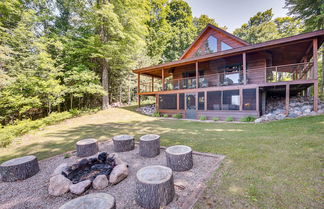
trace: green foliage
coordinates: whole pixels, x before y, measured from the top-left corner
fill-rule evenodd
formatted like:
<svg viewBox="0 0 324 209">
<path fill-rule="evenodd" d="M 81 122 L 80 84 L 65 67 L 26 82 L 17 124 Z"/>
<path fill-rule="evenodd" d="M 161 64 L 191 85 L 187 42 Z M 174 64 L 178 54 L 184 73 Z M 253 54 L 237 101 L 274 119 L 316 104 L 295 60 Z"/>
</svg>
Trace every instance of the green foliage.
<svg viewBox="0 0 324 209">
<path fill-rule="evenodd" d="M 247 117 L 243 117 L 239 120 L 242 122 L 253 122 L 257 119 L 253 116 L 245 116 Z"/>
<path fill-rule="evenodd" d="M 161 116 L 160 112 L 156 112 L 151 115 L 154 117 L 161 117 Z"/>
<path fill-rule="evenodd" d="M 194 17 L 193 19 L 193 23 L 197 30 L 197 34 L 200 34 L 207 25 L 210 24 L 223 29 L 226 30 L 227 28 L 226 26 L 222 27 L 221 27 L 216 23 L 215 19 L 211 18 L 207 15 L 202 14 L 198 19 L 198 17 Z"/>
<path fill-rule="evenodd" d="M 234 121 L 234 118 L 232 117 L 226 117 L 225 120 L 226 122 L 230 122 Z"/>
<path fill-rule="evenodd" d="M 67 153 L 64 154 L 64 159 L 70 158 L 71 156 L 71 154 Z"/>
<path fill-rule="evenodd" d="M 201 115 L 199 118 L 199 120 L 207 120 L 207 116 Z"/>
<path fill-rule="evenodd" d="M 177 119 L 181 119 L 182 117 L 183 116 L 179 113 L 175 114 L 173 114 L 172 117 Z"/>
<path fill-rule="evenodd" d="M 251 17 L 249 21 L 241 26 L 241 28 L 234 30 L 233 34 L 252 44 L 263 42 L 271 40 L 285 37 L 300 34 L 303 30 L 303 25 L 301 21 L 290 17 L 277 18 L 273 20 L 273 16 L 272 9 L 270 9 L 263 12 L 258 12 L 255 16 Z"/>
<path fill-rule="evenodd" d="M 213 117 L 212 120 L 215 121 L 219 121 L 221 119 L 218 117 Z"/>
<path fill-rule="evenodd" d="M 168 114 L 164 114 L 163 116 L 164 118 L 168 118 L 170 116 Z"/>
</svg>

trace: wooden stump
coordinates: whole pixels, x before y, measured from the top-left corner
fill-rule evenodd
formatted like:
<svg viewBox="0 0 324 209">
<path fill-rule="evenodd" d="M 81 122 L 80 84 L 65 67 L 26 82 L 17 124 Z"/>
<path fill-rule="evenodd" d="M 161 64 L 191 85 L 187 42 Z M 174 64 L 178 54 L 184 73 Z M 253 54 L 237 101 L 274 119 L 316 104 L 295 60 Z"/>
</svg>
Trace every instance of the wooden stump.
<svg viewBox="0 0 324 209">
<path fill-rule="evenodd" d="M 140 138 L 139 149 L 139 153 L 141 156 L 151 158 L 156 156 L 160 154 L 160 137 L 159 135 L 149 134 L 141 137 Z"/>
<path fill-rule="evenodd" d="M 16 158 L 5 162 L 0 165 L 0 172 L 2 179 L 2 181 L 9 182 L 15 181 L 18 180 L 23 180 L 28 178 L 38 173 L 39 169 L 38 161 L 36 157 L 34 156 L 24 156 L 26 157 Z"/>
<path fill-rule="evenodd" d="M 127 135 L 120 135 L 113 137 L 114 149 L 115 152 L 124 152 L 132 150 L 135 148 L 135 141 L 133 136 Z"/>
<path fill-rule="evenodd" d="M 193 162 L 192 151 L 191 147 L 182 145 L 175 145 L 177 146 L 172 146 L 167 148 L 166 151 L 167 166 L 171 168 L 174 171 L 185 171 L 190 170 L 193 166 Z"/>
<path fill-rule="evenodd" d="M 172 170 L 167 167 L 156 165 L 148 166 L 143 168 L 138 171 L 136 175 L 137 179 L 136 181 L 135 198 L 138 205 L 147 209 L 158 209 L 169 204 L 173 200 L 175 193 L 173 178 Z"/>
<path fill-rule="evenodd" d="M 78 141 L 76 144 L 77 156 L 80 157 L 86 157 L 94 155 L 98 152 L 98 143 L 96 139 L 85 139 Z"/>
<path fill-rule="evenodd" d="M 112 195 L 104 193 L 92 193 L 87 195 L 79 197 L 69 201 L 60 207 L 59 209 L 84 209 L 82 208 L 91 209 L 116 209 L 116 203 L 115 199 Z"/>
</svg>

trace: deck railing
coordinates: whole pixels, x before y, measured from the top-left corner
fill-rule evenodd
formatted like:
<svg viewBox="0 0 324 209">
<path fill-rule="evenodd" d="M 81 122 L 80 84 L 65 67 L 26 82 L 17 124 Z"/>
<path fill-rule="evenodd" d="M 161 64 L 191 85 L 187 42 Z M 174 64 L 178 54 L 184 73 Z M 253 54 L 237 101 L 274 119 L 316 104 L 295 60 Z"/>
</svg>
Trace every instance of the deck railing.
<svg viewBox="0 0 324 209">
<path fill-rule="evenodd" d="M 304 63 L 300 63 L 285 65 L 276 66 L 268 67 L 266 69 L 266 82 L 280 82 L 284 81 L 303 80 L 308 80 L 313 78 L 313 62 L 306 62 Z"/>
</svg>

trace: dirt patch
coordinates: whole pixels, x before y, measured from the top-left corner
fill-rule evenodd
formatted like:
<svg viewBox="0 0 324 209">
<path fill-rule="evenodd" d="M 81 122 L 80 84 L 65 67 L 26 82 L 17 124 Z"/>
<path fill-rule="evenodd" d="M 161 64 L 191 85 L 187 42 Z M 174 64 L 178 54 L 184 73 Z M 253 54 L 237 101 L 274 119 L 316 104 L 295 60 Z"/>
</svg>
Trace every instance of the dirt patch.
<svg viewBox="0 0 324 209">
<path fill-rule="evenodd" d="M 40 172 L 34 176 L 23 181 L 11 182 L 0 182 L 0 204 L 2 209 L 7 209 L 11 208 L 19 209 L 36 208 L 40 209 L 47 208 L 58 208 L 69 200 L 78 197 L 70 193 L 66 194 L 61 197 L 53 197 L 48 194 L 49 177 L 53 171 L 59 164 L 64 163 L 72 164 L 78 159 L 73 152 L 72 157 L 65 159 L 62 154 L 39 162 L 40 168 Z M 221 155 L 214 155 L 194 152 L 193 158 L 194 162 L 194 167 L 190 171 L 182 172 L 174 172 L 174 178 L 176 193 L 174 200 L 169 204 L 167 208 L 189 208 L 195 203 L 211 174 L 225 157 Z M 135 173 L 141 168 L 150 165 L 166 165 L 166 160 L 164 148 L 162 146 L 160 155 L 154 158 L 143 158 L 138 153 L 138 145 L 136 145 L 135 150 L 117 154 L 121 159 L 129 164 L 130 174 L 124 181 L 116 185 L 110 185 L 106 188 L 102 190 L 89 189 L 85 194 L 99 192 L 103 192 L 111 194 L 116 198 L 117 208 L 140 208 L 135 202 Z M 100 151 L 105 151 L 109 153 L 113 153 L 113 147 L 112 142 L 104 142 L 100 144 Z"/>
</svg>

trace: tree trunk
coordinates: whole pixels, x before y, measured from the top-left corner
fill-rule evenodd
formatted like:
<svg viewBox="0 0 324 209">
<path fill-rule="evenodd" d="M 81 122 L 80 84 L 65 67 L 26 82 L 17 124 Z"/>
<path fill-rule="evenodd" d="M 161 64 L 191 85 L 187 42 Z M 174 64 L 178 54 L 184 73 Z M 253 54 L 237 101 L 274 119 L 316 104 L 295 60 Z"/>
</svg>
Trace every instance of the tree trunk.
<svg viewBox="0 0 324 209">
<path fill-rule="evenodd" d="M 73 109 L 73 95 L 71 93 L 70 98 L 70 109 Z"/>
<path fill-rule="evenodd" d="M 322 47 L 322 82 L 321 91 L 320 89 L 321 94 L 323 94 L 324 88 L 324 47 Z"/>
</svg>

